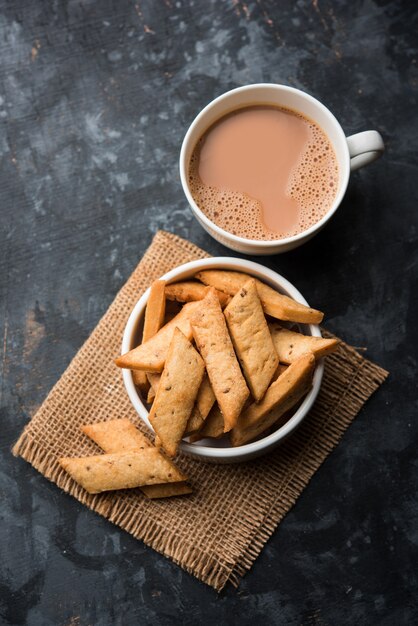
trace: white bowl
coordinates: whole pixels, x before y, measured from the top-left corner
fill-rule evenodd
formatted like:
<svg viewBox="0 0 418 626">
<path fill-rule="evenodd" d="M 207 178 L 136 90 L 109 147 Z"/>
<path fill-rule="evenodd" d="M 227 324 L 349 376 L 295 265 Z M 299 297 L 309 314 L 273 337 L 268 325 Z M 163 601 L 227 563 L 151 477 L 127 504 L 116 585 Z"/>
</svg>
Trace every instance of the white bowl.
<svg viewBox="0 0 418 626">
<path fill-rule="evenodd" d="M 237 447 L 231 447 L 226 437 L 218 440 L 205 439 L 193 444 L 184 440 L 179 444 L 181 452 L 207 462 L 224 463 L 233 463 L 247 461 L 267 453 L 278 445 L 299 426 L 311 408 L 319 392 L 323 374 L 323 365 L 320 361 L 315 368 L 312 388 L 294 414 L 286 423 L 272 433 L 254 442 Z M 262 280 L 277 290 L 306 305 L 308 304 L 299 291 L 288 281 L 277 273 L 257 263 L 237 258 L 221 257 L 214 257 L 206 259 L 194 261 L 179 266 L 167 273 L 161 278 L 169 283 L 189 279 L 197 272 L 204 269 L 221 269 L 245 272 Z M 122 355 L 135 347 L 137 331 L 142 321 L 149 294 L 149 288 L 137 302 L 128 320 L 124 333 L 122 345 Z M 134 384 L 130 370 L 124 368 L 123 373 L 124 383 L 131 402 L 139 415 L 149 428 L 153 430 L 148 418 L 149 412 Z M 305 334 L 320 337 L 321 333 L 318 325 L 303 325 L 302 329 Z"/>
</svg>

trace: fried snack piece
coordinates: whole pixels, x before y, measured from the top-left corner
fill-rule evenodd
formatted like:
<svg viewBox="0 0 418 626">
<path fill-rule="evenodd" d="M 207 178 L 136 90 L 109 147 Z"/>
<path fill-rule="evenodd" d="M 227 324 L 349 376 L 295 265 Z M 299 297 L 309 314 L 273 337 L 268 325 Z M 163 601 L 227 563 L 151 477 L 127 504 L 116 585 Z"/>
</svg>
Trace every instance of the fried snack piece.
<svg viewBox="0 0 418 626">
<path fill-rule="evenodd" d="M 81 430 L 101 448 L 108 454 L 131 451 L 139 451 L 148 448 L 153 448 L 152 444 L 143 433 L 136 428 L 127 418 L 89 424 L 81 426 Z"/>
<path fill-rule="evenodd" d="M 192 302 L 184 305 L 180 313 L 167 324 L 161 328 L 157 334 L 145 343 L 137 347 L 125 354 L 117 358 L 115 362 L 118 367 L 141 370 L 149 372 L 160 372 L 163 370 L 168 350 L 175 328 L 179 328 L 188 339 L 192 339 L 192 333 L 190 323 L 190 318 L 194 311 L 200 306 L 200 302 Z"/>
<path fill-rule="evenodd" d="M 195 403 L 192 412 L 188 421 L 184 432 L 182 437 L 186 437 L 194 433 L 198 432 L 203 425 L 205 420 L 201 414 Z"/>
<path fill-rule="evenodd" d="M 303 354 L 307 352 L 313 353 L 316 359 L 323 357 L 333 352 L 338 348 L 339 342 L 337 339 L 328 339 L 319 337 L 307 336 L 297 332 L 292 331 L 282 327 L 276 323 L 270 323 L 269 326 L 273 342 L 280 360 L 282 363 L 289 364 L 295 361 Z"/>
<path fill-rule="evenodd" d="M 210 383 L 207 373 L 206 372 L 199 389 L 194 408 L 186 426 L 185 435 L 191 434 L 199 430 L 202 426 L 212 407 L 215 402 L 215 396 Z"/>
<path fill-rule="evenodd" d="M 323 313 L 297 302 L 289 297 L 279 293 L 264 283 L 257 279 L 255 279 L 259 296 L 265 313 L 271 316 L 284 321 L 290 321 L 302 323 L 320 323 L 323 318 Z M 196 277 L 203 283 L 214 287 L 231 295 L 235 295 L 240 288 L 247 282 L 249 275 L 244 273 L 232 271 L 218 270 L 204 270 L 197 273 Z"/>
<path fill-rule="evenodd" d="M 240 415 L 237 426 L 231 431 L 231 442 L 233 446 L 240 446 L 252 440 L 275 423 L 282 415 L 296 404 L 310 389 L 315 362 L 315 357 L 309 353 L 304 355 L 290 365 L 268 389 L 263 399 L 259 404 L 253 403 Z"/>
<path fill-rule="evenodd" d="M 153 373 L 147 373 L 147 378 L 150 384 L 150 388 L 148 392 L 147 401 L 148 404 L 152 404 L 155 398 L 156 393 L 161 378 L 161 374 Z"/>
<path fill-rule="evenodd" d="M 188 302 L 202 300 L 208 292 L 208 287 L 196 281 L 182 281 L 184 282 L 173 283 L 165 286 L 165 294 L 167 299 L 182 302 Z M 226 306 L 230 300 L 230 296 L 222 291 L 215 291 L 222 307 Z"/>
<path fill-rule="evenodd" d="M 226 433 L 235 425 L 244 404 L 249 395 L 249 391 L 237 360 L 215 289 L 210 289 L 208 293 L 190 319 L 196 344 L 205 361 L 207 371 L 211 385 L 220 408 L 224 417 L 224 429 Z"/>
<path fill-rule="evenodd" d="M 163 447 L 169 456 L 174 456 L 177 451 L 178 445 L 183 435 L 194 405 L 204 374 L 204 364 L 202 358 L 189 341 L 177 327 L 173 335 L 168 352 L 166 362 L 154 402 L 149 415 L 149 420 L 160 439 Z"/>
<path fill-rule="evenodd" d="M 232 341 L 243 370 L 248 385 L 255 400 L 260 401 L 267 389 L 277 368 L 279 361 L 262 308 L 254 278 L 249 280 L 239 290 L 225 309 L 224 313 Z"/>
<path fill-rule="evenodd" d="M 140 431 L 126 418 L 111 420 L 82 426 L 81 430 L 100 447 L 107 453 L 113 453 L 129 451 L 138 451 L 148 448 L 153 448 L 152 444 L 144 434 Z M 192 492 L 191 487 L 183 481 L 179 482 L 141 486 L 141 490 L 147 497 L 152 499 L 184 495 Z"/>
<path fill-rule="evenodd" d="M 150 383 L 152 387 L 156 394 L 161 378 L 161 374 L 157 373 L 148 373 L 147 376 Z"/>
<path fill-rule="evenodd" d="M 151 388 L 149 388 L 146 400 L 147 404 L 152 404 L 155 398 L 156 393 L 152 386 L 149 387 Z"/>
<path fill-rule="evenodd" d="M 178 469 L 155 448 L 146 448 L 140 451 L 130 451 L 79 458 L 59 458 L 60 465 L 87 491 L 92 494 L 107 491 L 139 487 L 146 485 L 184 481 L 185 477 Z"/>
<path fill-rule="evenodd" d="M 144 317 L 143 342 L 145 342 L 152 338 L 160 329 L 164 321 L 165 311 L 166 307 L 165 296 L 165 289 L 166 283 L 162 280 L 157 280 L 152 283 Z"/>
<path fill-rule="evenodd" d="M 224 418 L 219 408 L 218 404 L 215 404 L 211 410 L 201 429 L 197 432 L 192 434 L 190 437 L 190 442 L 195 442 L 207 437 L 216 438 L 220 438 L 224 433 Z"/>
<path fill-rule="evenodd" d="M 160 329 L 164 322 L 165 314 L 165 281 L 157 280 L 152 283 L 148 300 L 145 312 L 142 341 L 144 343 L 153 337 Z M 148 380 L 145 373 L 134 369 L 132 373 L 134 384 L 139 387 L 143 396 L 148 391 L 149 385 Z"/>
<path fill-rule="evenodd" d="M 132 378 L 135 386 L 139 388 L 142 397 L 145 398 L 146 394 L 150 392 L 151 390 L 148 380 L 146 376 L 145 372 L 137 370 L 132 370 Z"/>
</svg>

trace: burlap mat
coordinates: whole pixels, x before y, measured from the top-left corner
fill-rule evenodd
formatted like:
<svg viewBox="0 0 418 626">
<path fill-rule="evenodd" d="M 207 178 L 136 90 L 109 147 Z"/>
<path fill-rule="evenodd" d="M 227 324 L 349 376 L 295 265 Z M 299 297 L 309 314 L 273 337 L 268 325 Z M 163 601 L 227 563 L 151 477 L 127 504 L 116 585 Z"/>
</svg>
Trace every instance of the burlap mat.
<svg viewBox="0 0 418 626">
<path fill-rule="evenodd" d="M 167 232 L 159 232 L 141 261 L 89 338 L 84 344 L 28 425 L 13 448 L 13 453 L 24 458 L 46 477 L 89 507 L 163 554 L 203 581 L 220 591 L 228 581 L 237 586 L 241 576 L 249 569 L 267 540 L 301 493 L 313 475 L 338 442 L 365 402 L 386 378 L 387 372 L 359 355 L 354 349 L 343 343 L 339 352 L 327 359 L 322 387 L 316 404 L 297 432 L 274 452 L 264 458 L 245 464 L 226 466 L 204 464 L 183 456 L 178 458 L 178 466 L 189 475 L 195 493 L 191 496 L 159 501 L 147 500 L 138 490 L 89 495 L 58 466 L 57 457 L 96 454 L 99 449 L 80 432 L 80 425 L 96 421 L 126 417 L 145 430 L 131 405 L 124 388 L 121 373 L 112 362 L 120 349 L 122 336 L 127 319 L 138 298 L 153 280 L 179 264 L 209 255 L 189 242 Z"/>
</svg>

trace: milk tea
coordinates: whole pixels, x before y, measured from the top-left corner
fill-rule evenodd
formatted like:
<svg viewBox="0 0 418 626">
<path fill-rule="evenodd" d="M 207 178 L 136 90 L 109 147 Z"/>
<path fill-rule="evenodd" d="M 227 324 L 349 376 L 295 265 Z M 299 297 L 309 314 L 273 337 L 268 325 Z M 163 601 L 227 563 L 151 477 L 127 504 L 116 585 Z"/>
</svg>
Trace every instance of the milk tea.
<svg viewBox="0 0 418 626">
<path fill-rule="evenodd" d="M 338 169 L 337 160 L 330 141 L 322 129 L 314 122 L 295 111 L 279 107 L 259 105 L 239 109 L 219 119 L 198 141 L 193 151 L 188 170 L 189 187 L 196 204 L 215 224 L 229 232 L 245 238 L 264 240 L 276 240 L 301 233 L 320 220 L 331 207 L 336 195 L 338 183 Z"/>
</svg>

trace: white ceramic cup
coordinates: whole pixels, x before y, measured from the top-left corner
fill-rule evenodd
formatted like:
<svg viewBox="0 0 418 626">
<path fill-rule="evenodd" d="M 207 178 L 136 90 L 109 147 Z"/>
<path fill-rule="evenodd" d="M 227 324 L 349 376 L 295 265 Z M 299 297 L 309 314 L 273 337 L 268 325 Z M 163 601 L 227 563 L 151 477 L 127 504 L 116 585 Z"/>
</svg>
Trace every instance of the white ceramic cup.
<svg viewBox="0 0 418 626">
<path fill-rule="evenodd" d="M 377 131 L 370 130 L 346 137 L 340 124 L 331 112 L 321 102 L 302 91 L 288 86 L 268 83 L 248 85 L 229 91 L 215 99 L 202 110 L 191 124 L 183 141 L 180 156 L 180 175 L 184 192 L 195 216 L 206 231 L 218 241 L 231 249 L 244 253 L 256 255 L 264 255 L 280 253 L 293 249 L 306 242 L 322 229 L 339 207 L 347 188 L 350 172 L 376 160 L 384 151 L 383 139 Z M 311 227 L 296 235 L 279 240 L 265 241 L 248 239 L 234 235 L 214 224 L 199 208 L 193 198 L 188 185 L 188 167 L 192 152 L 198 140 L 213 123 L 226 114 L 243 107 L 257 104 L 274 105 L 296 110 L 317 123 L 323 130 L 331 142 L 337 158 L 339 169 L 339 177 L 337 193 L 333 204 L 324 217 Z"/>
</svg>

